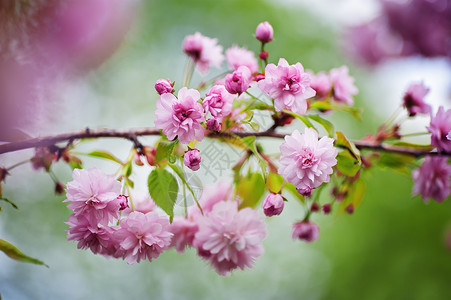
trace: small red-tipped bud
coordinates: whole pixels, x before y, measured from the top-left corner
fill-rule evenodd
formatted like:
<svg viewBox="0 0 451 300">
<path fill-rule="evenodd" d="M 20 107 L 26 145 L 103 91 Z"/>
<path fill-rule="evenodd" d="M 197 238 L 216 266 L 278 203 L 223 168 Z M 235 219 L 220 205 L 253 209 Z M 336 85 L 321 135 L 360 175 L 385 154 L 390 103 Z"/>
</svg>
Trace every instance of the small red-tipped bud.
<svg viewBox="0 0 451 300">
<path fill-rule="evenodd" d="M 354 210 L 354 206 L 352 203 L 350 204 L 346 207 L 346 212 L 349 214 L 353 214 Z"/>
<path fill-rule="evenodd" d="M 332 207 L 330 203 L 327 203 L 322 206 L 322 210 L 324 214 L 329 214 L 331 211 Z"/>
<path fill-rule="evenodd" d="M 155 89 L 159 95 L 161 95 L 167 93 L 172 93 L 173 91 L 173 83 L 168 79 L 158 79 L 155 84 Z"/>
<path fill-rule="evenodd" d="M 144 164 L 141 159 L 140 155 L 137 151 L 133 151 L 133 159 L 134 163 L 138 166 L 143 166 Z"/>
<path fill-rule="evenodd" d="M 282 195 L 273 193 L 270 193 L 265 199 L 262 206 L 265 215 L 269 217 L 276 215 L 280 215 L 283 210 L 284 206 L 284 201 Z"/>
<path fill-rule="evenodd" d="M 318 225 L 312 222 L 308 221 L 303 221 L 293 224 L 293 226 L 292 239 L 298 239 L 302 240 L 306 242 L 312 242 L 318 239 L 319 237 L 319 231 L 320 229 Z"/>
<path fill-rule="evenodd" d="M 155 166 L 155 162 L 156 148 L 147 146 L 144 146 L 142 150 L 142 154 L 146 157 L 146 159 L 149 165 L 154 166 Z"/>
<path fill-rule="evenodd" d="M 119 210 L 121 211 L 127 208 L 128 206 L 128 196 L 123 195 L 119 195 L 117 198 L 119 201 L 120 206 Z"/>
<path fill-rule="evenodd" d="M 58 194 L 63 194 L 65 190 L 64 185 L 64 184 L 60 182 L 56 182 L 55 185 L 55 193 Z"/>
<path fill-rule="evenodd" d="M 259 73 L 255 75 L 255 81 L 257 81 L 257 82 L 261 80 L 265 79 L 265 75 L 260 73 Z"/>
<path fill-rule="evenodd" d="M 298 188 L 297 191 L 302 195 L 306 197 L 310 197 L 312 194 L 313 189 L 310 187 L 308 186 L 304 188 Z"/>
<path fill-rule="evenodd" d="M 319 204 L 317 202 L 313 202 L 315 203 L 312 203 L 311 207 L 311 211 L 314 212 L 318 212 L 319 210 Z"/>
<path fill-rule="evenodd" d="M 39 147 L 41 148 L 36 148 L 35 153 L 35 155 L 31 158 L 31 162 L 32 166 L 35 170 L 39 170 L 41 168 L 46 169 L 44 170 L 49 171 L 51 165 L 54 160 L 56 161 L 58 157 L 57 156 L 56 154 L 51 152 L 47 147 Z"/>
<path fill-rule="evenodd" d="M 256 29 L 256 37 L 259 41 L 263 43 L 267 43 L 273 40 L 273 29 L 269 22 L 266 21 L 259 24 Z"/>
<path fill-rule="evenodd" d="M 263 60 L 267 60 L 267 59 L 269 55 L 269 53 L 265 51 L 263 51 L 259 53 L 259 58 Z"/>
</svg>

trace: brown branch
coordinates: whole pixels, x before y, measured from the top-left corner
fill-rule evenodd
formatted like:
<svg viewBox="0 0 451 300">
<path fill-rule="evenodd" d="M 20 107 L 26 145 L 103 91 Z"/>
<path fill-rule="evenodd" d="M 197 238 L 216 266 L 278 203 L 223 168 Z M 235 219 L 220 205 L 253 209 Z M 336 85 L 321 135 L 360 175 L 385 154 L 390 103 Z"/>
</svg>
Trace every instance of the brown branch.
<svg viewBox="0 0 451 300">
<path fill-rule="evenodd" d="M 136 138 L 139 136 L 155 136 L 160 135 L 160 130 L 153 128 L 141 128 L 120 130 L 110 129 L 90 129 L 88 128 L 82 131 L 65 133 L 51 136 L 39 137 L 21 141 L 5 143 L 0 145 L 0 154 L 31 148 L 51 146 L 64 141 L 72 141 L 80 139 L 93 138 L 122 138 L 132 141 L 137 146 L 141 145 Z M 416 149 L 366 141 L 353 141 L 357 148 L 362 149 L 366 149 L 376 151 L 382 151 L 413 155 L 417 157 L 428 155 L 440 155 L 451 156 L 451 152 L 442 152 L 442 153 L 426 151 L 427 150 Z M 261 132 L 236 132 L 232 133 L 224 132 L 209 132 L 206 137 L 214 138 L 233 137 L 245 137 L 250 136 L 276 138 L 284 138 L 286 134 L 277 133 L 271 130 Z"/>
</svg>

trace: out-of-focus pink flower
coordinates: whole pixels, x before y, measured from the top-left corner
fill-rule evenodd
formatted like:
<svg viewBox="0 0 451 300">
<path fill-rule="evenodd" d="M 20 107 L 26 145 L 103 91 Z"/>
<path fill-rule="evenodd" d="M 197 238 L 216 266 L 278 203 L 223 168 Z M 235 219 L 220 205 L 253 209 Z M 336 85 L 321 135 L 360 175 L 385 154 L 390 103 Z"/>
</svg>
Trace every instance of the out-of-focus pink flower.
<svg viewBox="0 0 451 300">
<path fill-rule="evenodd" d="M 136 194 L 138 193 L 133 193 L 134 190 L 130 191 L 132 192 L 130 196 L 127 196 L 133 201 L 133 205 L 135 210 L 144 214 L 155 210 L 156 206 L 155 202 L 153 200 L 148 194 L 144 195 Z M 133 211 L 130 204 L 126 209 L 123 210 L 121 214 L 122 216 L 126 216 L 133 212 Z"/>
<path fill-rule="evenodd" d="M 218 120 L 219 119 L 213 118 L 211 118 L 207 120 L 207 129 L 211 131 L 214 131 L 219 132 L 221 129 L 221 125 Z"/>
<path fill-rule="evenodd" d="M 122 257 L 127 260 L 127 264 L 132 264 L 141 260 L 145 260 L 146 258 L 150 261 L 155 258 L 156 258 L 165 250 L 169 248 L 173 234 L 169 230 L 169 221 L 168 217 L 159 216 L 156 212 L 152 212 L 145 214 L 136 211 L 131 213 L 120 221 L 120 225 L 114 233 L 114 237 L 118 244 L 118 250 L 123 253 Z"/>
<path fill-rule="evenodd" d="M 310 197 L 312 195 L 313 189 L 312 187 L 308 186 L 301 188 L 297 188 L 298 193 L 306 197 Z"/>
<path fill-rule="evenodd" d="M 219 117 L 221 118 L 230 114 L 232 109 L 233 102 L 235 98 L 235 96 L 229 93 L 223 85 L 215 85 L 207 92 L 206 96 L 203 101 L 202 104 L 206 112 L 210 112 L 212 116 L 216 118 Z"/>
<path fill-rule="evenodd" d="M 249 87 L 249 85 L 252 80 L 252 76 L 250 71 L 248 67 L 244 66 L 240 66 L 237 70 L 232 73 L 227 74 L 225 77 L 225 87 L 227 91 L 231 94 L 239 94 L 239 95 L 246 91 Z"/>
<path fill-rule="evenodd" d="M 446 136 L 451 130 L 451 109 L 444 110 L 443 106 L 440 106 L 437 113 L 434 117 L 431 118 L 430 126 L 426 128 L 431 132 L 431 144 L 436 147 L 438 151 L 442 151 L 451 152 L 451 141 Z"/>
<path fill-rule="evenodd" d="M 330 76 L 325 72 L 320 72 L 315 75 L 313 72 L 307 72 L 310 76 L 311 77 L 311 81 L 310 85 L 316 92 L 316 96 L 318 99 L 322 99 L 327 97 L 330 93 L 332 89 L 332 82 Z"/>
<path fill-rule="evenodd" d="M 86 249 L 88 248 L 95 254 L 111 255 L 114 251 L 114 243 L 112 233 L 113 229 L 107 225 L 100 225 L 91 221 L 83 215 L 78 216 L 70 215 L 67 223 L 70 227 L 68 230 L 68 241 L 78 241 L 77 248 L 80 249 Z"/>
<path fill-rule="evenodd" d="M 184 158 L 184 162 L 185 166 L 186 166 L 192 170 L 195 171 L 199 170 L 201 161 L 201 157 L 200 153 L 198 149 L 193 149 L 186 152 L 185 151 Z"/>
<path fill-rule="evenodd" d="M 319 231 L 320 229 L 318 225 L 312 222 L 308 221 L 303 221 L 293 224 L 293 226 L 292 239 L 299 239 L 309 243 L 314 241 L 318 239 L 319 237 Z"/>
<path fill-rule="evenodd" d="M 448 157 L 435 157 L 427 156 L 424 160 L 419 169 L 415 169 L 412 173 L 412 177 L 414 182 L 413 194 L 420 194 L 426 203 L 432 198 L 440 203 L 450 195 L 451 165 L 447 164 Z"/>
<path fill-rule="evenodd" d="M 273 29 L 269 22 L 266 21 L 259 24 L 256 29 L 256 37 L 260 42 L 265 43 L 271 42 L 273 39 Z"/>
<path fill-rule="evenodd" d="M 173 91 L 173 83 L 168 79 L 158 79 L 155 84 L 155 89 L 159 95 L 161 95 L 167 93 L 172 93 Z"/>
<path fill-rule="evenodd" d="M 333 85 L 333 97 L 336 101 L 345 103 L 349 105 L 353 105 L 353 95 L 357 94 L 358 90 L 354 83 L 354 78 L 349 75 L 349 71 L 347 66 L 342 66 L 339 68 L 335 68 L 330 71 L 330 79 Z"/>
<path fill-rule="evenodd" d="M 285 142 L 280 146 L 281 154 L 280 160 L 281 165 L 277 172 L 282 175 L 286 181 L 293 183 L 297 189 L 315 188 L 319 187 L 322 183 L 329 181 L 330 177 L 333 172 L 332 168 L 337 162 L 336 158 L 338 151 L 333 145 L 334 140 L 327 137 L 323 137 L 318 141 L 318 134 L 313 128 L 305 128 L 305 133 L 301 135 L 297 129 L 290 135 L 285 136 Z"/>
<path fill-rule="evenodd" d="M 405 94 L 403 98 L 403 106 L 407 109 L 409 116 L 413 117 L 418 113 L 426 114 L 431 112 L 431 107 L 424 102 L 424 97 L 429 93 L 429 88 L 425 87 L 423 83 L 416 83 L 410 85 Z"/>
<path fill-rule="evenodd" d="M 205 214 L 209 212 L 213 209 L 214 205 L 221 201 L 226 201 L 231 200 L 232 195 L 233 191 L 233 187 L 231 183 L 227 181 L 221 181 L 217 183 L 217 184 L 205 187 L 199 200 L 199 203 L 202 208 L 203 213 Z M 202 215 L 196 204 L 189 209 L 189 216 L 194 219 Z"/>
<path fill-rule="evenodd" d="M 195 235 L 193 245 L 198 248 L 199 254 L 205 259 L 210 262 L 219 274 L 224 275 L 237 268 L 252 267 L 254 260 L 263 253 L 262 241 L 266 235 L 266 227 L 263 218 L 254 210 L 250 208 L 245 208 L 238 211 L 237 202 L 229 201 L 221 201 L 215 205 L 211 211 L 203 217 L 198 218 L 199 231 Z"/>
<path fill-rule="evenodd" d="M 284 206 L 284 201 L 282 195 L 273 193 L 270 193 L 266 198 L 263 203 L 262 207 L 266 216 L 270 217 L 276 215 L 280 215 L 283 210 Z"/>
<path fill-rule="evenodd" d="M 118 198 L 120 191 L 121 185 L 112 175 L 108 175 L 95 167 L 89 170 L 79 169 L 75 169 L 72 175 L 73 181 L 67 183 L 66 193 L 67 199 L 63 202 L 71 202 L 67 207 L 73 210 L 75 216 L 83 215 L 94 224 L 108 224 L 108 222 L 118 218 L 118 214 L 120 207 L 120 201 Z"/>
<path fill-rule="evenodd" d="M 217 44 L 217 39 L 214 39 L 204 36 L 197 31 L 194 35 L 190 35 L 186 36 L 183 42 L 183 51 L 193 59 L 196 64 L 197 69 L 204 74 L 208 73 L 210 66 L 220 68 L 223 60 L 224 60 L 224 56 L 222 53 L 223 47 Z"/>
<path fill-rule="evenodd" d="M 331 211 L 332 207 L 330 203 L 327 203 L 322 206 L 322 210 L 324 214 L 329 214 Z"/>
<path fill-rule="evenodd" d="M 192 247 L 195 235 L 198 230 L 198 226 L 196 222 L 191 219 L 187 219 L 179 216 L 175 216 L 173 221 L 170 225 L 169 230 L 173 233 L 173 237 L 171 243 L 171 247 L 174 247 L 178 252 L 183 253 L 186 247 Z"/>
<path fill-rule="evenodd" d="M 310 86 L 310 76 L 305 72 L 301 63 L 297 63 L 290 66 L 286 60 L 282 58 L 280 58 L 278 65 L 268 64 L 265 69 L 265 79 L 258 82 L 259 88 L 275 100 L 274 104 L 276 111 L 280 111 L 283 109 L 287 109 L 299 114 L 304 114 L 307 110 L 307 104 L 306 99 L 313 97 L 317 93 Z"/>
<path fill-rule="evenodd" d="M 178 99 L 171 93 L 162 94 L 157 100 L 157 108 L 155 112 L 156 118 L 154 122 L 156 127 L 163 130 L 163 132 L 169 140 L 173 140 L 177 136 L 181 143 L 187 144 L 195 140 L 201 141 L 204 136 L 204 129 L 200 123 L 205 121 L 203 106 L 197 102 L 200 98 L 200 94 L 197 90 L 184 87 L 178 91 Z"/>
<path fill-rule="evenodd" d="M 225 51 L 226 59 L 230 67 L 236 70 L 241 66 L 247 66 L 252 73 L 258 72 L 258 63 L 253 52 L 245 48 L 241 48 L 236 45 L 234 45 Z"/>
</svg>

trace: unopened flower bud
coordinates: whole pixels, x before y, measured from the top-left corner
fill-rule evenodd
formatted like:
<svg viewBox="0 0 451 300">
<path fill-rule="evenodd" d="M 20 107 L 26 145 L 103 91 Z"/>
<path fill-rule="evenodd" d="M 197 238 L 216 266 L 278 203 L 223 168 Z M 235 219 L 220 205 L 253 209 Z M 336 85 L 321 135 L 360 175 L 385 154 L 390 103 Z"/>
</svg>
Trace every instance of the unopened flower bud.
<svg viewBox="0 0 451 300">
<path fill-rule="evenodd" d="M 269 217 L 276 215 L 280 215 L 283 210 L 284 206 L 284 201 L 282 195 L 273 193 L 270 193 L 266 198 L 263 203 L 262 207 L 264 211 L 264 214 Z"/>
<path fill-rule="evenodd" d="M 141 159 L 140 154 L 139 155 L 138 151 L 133 151 L 133 159 L 134 163 L 138 166 L 143 166 L 144 164 Z"/>
<path fill-rule="evenodd" d="M 55 193 L 58 194 L 63 194 L 64 192 L 64 187 L 63 183 L 59 182 L 56 182 L 55 185 Z"/>
<path fill-rule="evenodd" d="M 188 151 L 187 151 L 184 156 L 184 164 L 189 168 L 194 171 L 196 171 L 200 168 L 201 158 L 200 153 L 198 149 L 193 149 Z"/>
<path fill-rule="evenodd" d="M 332 207 L 330 203 L 327 203 L 322 206 L 322 210 L 324 214 L 328 214 L 332 211 L 331 210 Z"/>
<path fill-rule="evenodd" d="M 255 76 L 255 81 L 257 81 L 257 82 L 261 80 L 265 79 L 265 75 L 260 73 L 256 75 Z"/>
<path fill-rule="evenodd" d="M 306 242 L 312 242 L 318 239 L 319 237 L 319 231 L 320 229 L 318 225 L 309 221 L 303 221 L 293 224 L 293 227 L 292 238 L 295 239 L 297 238 Z"/>
<path fill-rule="evenodd" d="M 315 203 L 312 203 L 311 208 L 311 212 L 315 212 L 319 211 L 319 204 L 317 202 L 313 202 Z"/>
<path fill-rule="evenodd" d="M 217 119 L 215 118 L 211 118 L 207 120 L 207 129 L 211 131 L 214 131 L 219 132 L 221 129 L 221 125 Z"/>
<path fill-rule="evenodd" d="M 230 74 L 230 73 L 225 76 L 225 87 L 227 91 L 231 94 L 239 94 L 239 95 L 246 91 L 249 87 L 252 77 L 250 70 L 245 66 L 240 66 L 237 70 Z"/>
<path fill-rule="evenodd" d="M 349 214 L 353 214 L 354 210 L 354 206 L 352 203 L 350 204 L 346 207 L 346 212 Z"/>
<path fill-rule="evenodd" d="M 266 21 L 261 23 L 257 26 L 256 33 L 256 37 L 259 41 L 263 43 L 267 43 L 273 40 L 273 29 L 271 25 Z"/>
<path fill-rule="evenodd" d="M 302 195 L 306 197 L 310 197 L 312 194 L 313 189 L 310 187 L 308 186 L 304 188 L 298 188 L 297 191 Z"/>
<path fill-rule="evenodd" d="M 117 199 L 119 202 L 120 206 L 119 210 L 121 211 L 127 208 L 128 206 L 128 197 L 124 195 L 119 195 L 117 198 Z"/>
<path fill-rule="evenodd" d="M 144 154 L 149 165 L 154 166 L 155 164 L 156 148 L 154 147 L 144 146 L 142 152 Z"/>
<path fill-rule="evenodd" d="M 267 59 L 269 55 L 269 53 L 265 51 L 263 51 L 259 53 L 259 58 L 263 60 L 267 60 Z"/>
<path fill-rule="evenodd" d="M 0 168 L 0 182 L 5 180 L 6 176 L 10 174 L 9 173 L 6 168 Z"/>
<path fill-rule="evenodd" d="M 158 79 L 155 84 L 155 89 L 159 95 L 161 95 L 167 93 L 172 93 L 173 91 L 173 83 L 171 83 L 169 79 Z"/>
</svg>

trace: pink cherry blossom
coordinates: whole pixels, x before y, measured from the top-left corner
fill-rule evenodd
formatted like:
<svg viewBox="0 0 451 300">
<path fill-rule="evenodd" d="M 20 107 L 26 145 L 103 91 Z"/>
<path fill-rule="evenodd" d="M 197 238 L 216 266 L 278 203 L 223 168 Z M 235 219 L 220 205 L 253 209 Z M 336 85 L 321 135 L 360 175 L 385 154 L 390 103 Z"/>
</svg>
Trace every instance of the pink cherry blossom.
<svg viewBox="0 0 451 300">
<path fill-rule="evenodd" d="M 208 92 L 202 103 L 203 106 L 206 112 L 210 112 L 212 116 L 216 118 L 219 117 L 223 117 L 229 115 L 231 112 L 233 103 L 235 96 L 229 93 L 223 85 L 214 85 Z"/>
<path fill-rule="evenodd" d="M 187 151 L 184 155 L 184 162 L 185 166 L 186 166 L 192 170 L 195 171 L 199 170 L 201 161 L 201 158 L 200 153 L 198 149 L 194 149 Z"/>
<path fill-rule="evenodd" d="M 67 183 L 66 193 L 67 199 L 63 202 L 71 202 L 67 207 L 73 210 L 75 216 L 85 215 L 93 223 L 109 224 L 108 222 L 118 218 L 118 214 L 120 207 L 120 199 L 118 199 L 121 187 L 121 185 L 112 175 L 108 175 L 95 168 L 89 170 L 79 169 L 75 169 L 72 175 L 73 181 Z"/>
<path fill-rule="evenodd" d="M 148 193 L 144 194 L 137 193 L 132 190 L 131 189 L 131 193 L 128 197 L 129 204 L 127 208 L 123 210 L 121 214 L 122 216 L 126 216 L 130 214 L 133 210 L 131 207 L 130 200 L 133 201 L 134 210 L 140 212 L 145 214 L 149 212 L 153 211 L 156 209 L 156 205 L 152 198 L 150 197 Z"/>
<path fill-rule="evenodd" d="M 310 86 L 316 91 L 316 96 L 318 99 L 322 99 L 327 97 L 330 93 L 332 89 L 332 82 L 330 76 L 325 72 L 320 72 L 315 75 L 312 71 L 307 73 L 311 76 L 311 82 Z"/>
<path fill-rule="evenodd" d="M 218 120 L 217 118 L 210 118 L 209 120 L 208 118 L 206 125 L 208 130 L 213 131 L 219 132 L 221 129 L 221 125 Z"/>
<path fill-rule="evenodd" d="M 191 218 L 187 219 L 183 217 L 176 216 L 171 224 L 169 229 L 173 234 L 172 243 L 171 241 L 171 246 L 176 248 L 177 252 L 183 253 L 186 247 L 192 247 L 195 235 L 198 230 L 198 226 L 196 222 Z"/>
<path fill-rule="evenodd" d="M 233 192 L 233 186 L 231 182 L 225 181 L 220 181 L 213 185 L 207 186 L 204 188 L 201 196 L 199 200 L 199 203 L 202 208 L 203 213 L 205 214 L 211 211 L 216 204 L 223 201 L 231 200 Z M 189 209 L 188 215 L 194 219 L 202 215 L 196 204 Z"/>
<path fill-rule="evenodd" d="M 80 249 L 86 249 L 88 248 L 95 254 L 111 255 L 114 251 L 114 243 L 112 234 L 113 230 L 112 228 L 106 225 L 101 225 L 93 222 L 83 215 L 77 216 L 71 215 L 66 223 L 71 226 L 68 230 L 68 241 L 78 241 L 77 248 Z"/>
<path fill-rule="evenodd" d="M 281 165 L 277 172 L 282 175 L 286 181 L 293 183 L 299 191 L 301 189 L 315 188 L 319 187 L 322 183 L 329 181 L 330 177 L 333 172 L 332 168 L 337 162 L 336 158 L 338 151 L 333 145 L 334 140 L 327 137 L 323 137 L 318 141 L 318 134 L 313 128 L 306 128 L 304 134 L 300 134 L 298 130 L 295 130 L 292 135 L 285 136 L 285 142 L 280 146 L 281 154 L 280 161 Z"/>
<path fill-rule="evenodd" d="M 273 29 L 269 22 L 266 21 L 259 24 L 256 29 L 256 37 L 259 41 L 263 43 L 267 43 L 273 40 Z"/>
<path fill-rule="evenodd" d="M 414 182 L 413 194 L 420 194 L 426 203 L 432 198 L 440 203 L 450 195 L 451 165 L 447 164 L 448 157 L 435 157 L 427 156 L 424 160 L 419 169 L 415 169 L 412 173 L 412 177 Z"/>
<path fill-rule="evenodd" d="M 250 208 L 238 209 L 236 201 L 221 201 L 214 206 L 211 212 L 198 219 L 199 230 L 195 235 L 193 245 L 198 248 L 199 255 L 211 263 L 219 274 L 225 275 L 234 269 L 238 268 L 252 267 L 253 261 L 263 253 L 262 241 L 266 235 L 266 229 L 264 220 L 256 211 Z"/>
<path fill-rule="evenodd" d="M 118 248 L 119 252 L 122 252 L 122 258 L 127 260 L 127 264 L 132 264 L 141 260 L 145 260 L 146 258 L 150 261 L 155 258 L 156 258 L 165 250 L 169 248 L 173 234 L 169 230 L 169 220 L 167 216 L 160 216 L 155 212 L 150 212 L 146 214 L 134 211 L 120 221 L 120 225 L 114 233 L 114 237 L 118 244 Z"/>
<path fill-rule="evenodd" d="M 319 231 L 320 229 L 318 225 L 309 221 L 303 221 L 293 224 L 293 226 L 292 239 L 298 239 L 302 240 L 306 242 L 312 242 L 318 239 L 319 237 Z"/>
<path fill-rule="evenodd" d="M 245 66 L 248 67 L 252 74 L 258 72 L 258 63 L 253 52 L 245 48 L 241 48 L 236 45 L 234 45 L 225 51 L 226 59 L 230 67 L 236 70 L 241 66 Z"/>
<path fill-rule="evenodd" d="M 342 66 L 339 68 L 335 68 L 330 71 L 330 78 L 332 82 L 333 86 L 333 97 L 336 101 L 345 103 L 349 105 L 353 105 L 353 95 L 357 94 L 358 90 L 354 83 L 354 78 L 349 75 L 349 71 L 347 66 Z"/>
<path fill-rule="evenodd" d="M 431 144 L 436 147 L 438 151 L 442 151 L 451 152 L 451 140 L 446 137 L 451 130 L 451 108 L 445 111 L 443 107 L 440 106 L 437 113 L 434 117 L 431 118 L 430 126 L 426 128 L 431 132 Z"/>
<path fill-rule="evenodd" d="M 205 121 L 203 106 L 197 102 L 200 98 L 200 94 L 197 90 L 184 87 L 178 91 L 178 99 L 171 93 L 162 94 L 157 100 L 157 108 L 155 112 L 156 118 L 154 122 L 156 127 L 163 130 L 163 132 L 170 141 L 177 137 L 181 143 L 187 144 L 195 140 L 201 141 L 204 136 L 204 129 L 201 124 L 201 123 Z"/>
<path fill-rule="evenodd" d="M 284 201 L 282 195 L 273 193 L 270 193 L 266 198 L 263 203 L 262 207 L 264 211 L 264 214 L 269 217 L 276 215 L 280 215 L 283 210 L 284 206 Z"/>
<path fill-rule="evenodd" d="M 168 79 L 158 79 L 155 84 L 155 89 L 159 95 L 161 95 L 165 93 L 172 93 L 173 91 L 173 83 Z"/>
<path fill-rule="evenodd" d="M 424 97 L 429 93 L 429 88 L 425 87 L 423 83 L 416 83 L 410 85 L 403 98 L 403 105 L 407 110 L 410 117 L 414 116 L 418 113 L 426 114 L 431 112 L 431 106 L 424 102 Z"/>
<path fill-rule="evenodd" d="M 306 99 L 313 97 L 317 93 L 310 86 L 310 76 L 305 72 L 301 63 L 297 63 L 290 66 L 286 60 L 282 58 L 280 58 L 278 65 L 268 64 L 265 69 L 265 79 L 258 82 L 259 88 L 275 100 L 274 104 L 276 111 L 280 111 L 283 109 L 287 109 L 299 114 L 304 114 L 307 110 L 307 103 Z"/>
<path fill-rule="evenodd" d="M 230 73 L 225 76 L 225 87 L 227 91 L 231 94 L 241 94 L 247 90 L 252 80 L 252 76 L 250 71 L 248 67 L 244 66 L 240 66 L 237 70 L 232 73 Z"/>
<path fill-rule="evenodd" d="M 210 66 L 220 68 L 223 60 L 224 60 L 224 56 L 222 53 L 223 47 L 217 44 L 217 39 L 214 39 L 204 36 L 197 31 L 194 35 L 190 35 L 186 36 L 183 42 L 183 48 L 184 52 L 190 56 L 194 61 L 198 70 L 204 74 L 208 73 Z"/>
</svg>

